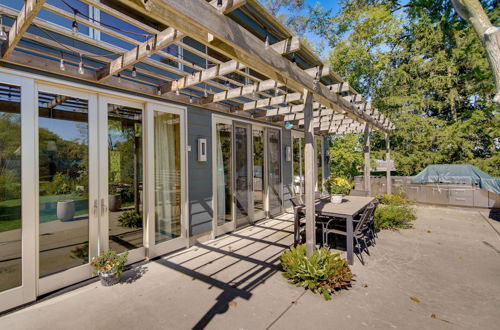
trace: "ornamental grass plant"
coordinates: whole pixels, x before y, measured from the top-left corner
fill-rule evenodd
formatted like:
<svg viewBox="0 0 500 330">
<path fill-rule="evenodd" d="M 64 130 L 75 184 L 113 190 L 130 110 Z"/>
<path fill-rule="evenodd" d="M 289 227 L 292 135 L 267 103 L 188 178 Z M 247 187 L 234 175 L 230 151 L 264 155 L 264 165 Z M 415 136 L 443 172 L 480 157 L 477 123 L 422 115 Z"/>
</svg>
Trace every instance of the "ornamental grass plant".
<svg viewBox="0 0 500 330">
<path fill-rule="evenodd" d="M 351 272 L 346 259 L 342 258 L 339 253 L 334 253 L 324 248 L 319 249 L 314 251 L 312 255 L 308 257 L 306 254 L 306 245 L 302 244 L 284 251 L 280 258 L 281 266 L 283 270 L 283 275 L 289 282 L 312 292 L 322 294 L 325 300 L 330 300 L 335 291 L 349 287 L 354 276 Z"/>
</svg>

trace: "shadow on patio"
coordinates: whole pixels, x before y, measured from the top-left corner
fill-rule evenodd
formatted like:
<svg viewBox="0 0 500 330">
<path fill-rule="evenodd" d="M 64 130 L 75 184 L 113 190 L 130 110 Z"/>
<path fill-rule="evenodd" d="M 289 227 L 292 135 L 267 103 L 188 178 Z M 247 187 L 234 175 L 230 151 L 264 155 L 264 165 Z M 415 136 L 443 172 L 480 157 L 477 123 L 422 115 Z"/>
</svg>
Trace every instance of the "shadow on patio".
<svg viewBox="0 0 500 330">
<path fill-rule="evenodd" d="M 175 255 L 156 260 L 157 263 L 186 275 L 195 280 L 201 281 L 209 285 L 209 289 L 216 288 L 223 291 L 217 296 L 215 304 L 199 319 L 193 329 L 204 329 L 216 315 L 225 313 L 231 305 L 235 305 L 234 298 L 240 298 L 248 300 L 252 297 L 252 291 L 278 271 L 279 267 L 279 257 L 283 250 L 293 243 L 293 216 L 285 213 L 277 218 L 260 222 L 255 225 L 225 236 L 208 244 L 199 244 L 195 248 L 187 250 Z"/>
</svg>

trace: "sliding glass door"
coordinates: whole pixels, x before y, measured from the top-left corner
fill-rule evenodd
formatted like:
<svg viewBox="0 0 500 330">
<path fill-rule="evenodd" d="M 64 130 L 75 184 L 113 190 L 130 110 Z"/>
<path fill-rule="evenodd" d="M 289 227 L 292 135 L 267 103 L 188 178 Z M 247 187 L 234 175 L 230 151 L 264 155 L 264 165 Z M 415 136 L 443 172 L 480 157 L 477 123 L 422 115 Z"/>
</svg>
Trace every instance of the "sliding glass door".
<svg viewBox="0 0 500 330">
<path fill-rule="evenodd" d="M 100 197 L 99 202 L 102 239 L 100 250 L 111 249 L 120 253 L 129 251 L 129 263 L 145 259 L 144 238 L 144 158 L 143 135 L 144 107 L 142 103 L 119 99 L 99 96 L 100 150 Z"/>
<path fill-rule="evenodd" d="M 31 80 L 0 73 L 0 312 L 28 302 L 34 300 L 36 296 L 35 251 L 36 246 L 35 221 L 36 209 L 34 205 L 36 199 L 34 186 L 35 176 L 35 123 L 33 114 L 34 106 L 34 84 Z"/>
<path fill-rule="evenodd" d="M 38 272 L 39 282 L 38 293 L 42 294 L 92 276 L 88 262 L 97 252 L 98 218 L 98 199 L 97 118 L 97 107 L 95 95 L 48 86 L 39 86 L 37 95 L 38 105 L 38 130 L 37 134 L 38 146 L 38 206 Z"/>
<path fill-rule="evenodd" d="M 269 215 L 273 216 L 282 212 L 282 189 L 281 166 L 281 141 L 280 130 L 268 128 L 267 130 L 268 164 L 268 199 Z"/>
<path fill-rule="evenodd" d="M 265 137 L 265 131 L 263 127 L 254 126 L 252 130 L 253 165 L 253 212 L 254 214 L 253 221 L 264 219 L 266 215 L 265 213 L 266 207 L 266 185 L 267 179 L 265 175 L 267 169 L 265 153 L 266 148 Z"/>
<path fill-rule="evenodd" d="M 232 121 L 223 119 L 216 119 L 214 123 L 214 165 L 215 171 L 214 175 L 215 201 L 214 205 L 215 217 L 215 236 L 216 236 L 235 230 L 235 225 L 233 219 L 234 210 L 233 205 L 233 151 Z"/>
<path fill-rule="evenodd" d="M 251 224 L 253 217 L 253 206 L 251 202 L 252 185 L 251 150 L 251 126 L 247 124 L 235 122 L 233 128 L 234 126 L 234 191 L 235 213 L 235 225 L 237 229 L 247 225 Z"/>
<path fill-rule="evenodd" d="M 163 106 L 155 104 L 148 104 L 147 109 L 147 132 L 146 130 L 148 156 L 147 179 L 148 184 L 147 197 L 151 221 L 149 227 L 148 239 L 150 248 L 149 257 L 160 255 L 186 246 L 188 233 L 183 220 L 185 214 L 185 188 L 186 184 L 185 175 L 185 154 L 182 150 L 185 143 L 184 129 L 185 125 L 183 112 L 176 108 Z"/>
</svg>

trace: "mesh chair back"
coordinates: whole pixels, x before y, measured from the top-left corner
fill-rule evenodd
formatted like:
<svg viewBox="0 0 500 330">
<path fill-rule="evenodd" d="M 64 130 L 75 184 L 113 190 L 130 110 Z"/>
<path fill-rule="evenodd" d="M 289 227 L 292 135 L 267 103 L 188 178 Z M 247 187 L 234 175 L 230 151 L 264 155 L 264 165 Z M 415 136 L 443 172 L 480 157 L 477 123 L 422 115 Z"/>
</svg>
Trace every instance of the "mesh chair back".
<svg viewBox="0 0 500 330">
<path fill-rule="evenodd" d="M 354 230 L 354 235 L 359 234 L 361 234 L 367 223 L 371 218 L 375 208 L 375 205 L 371 202 L 365 209 L 359 221 Z"/>
</svg>

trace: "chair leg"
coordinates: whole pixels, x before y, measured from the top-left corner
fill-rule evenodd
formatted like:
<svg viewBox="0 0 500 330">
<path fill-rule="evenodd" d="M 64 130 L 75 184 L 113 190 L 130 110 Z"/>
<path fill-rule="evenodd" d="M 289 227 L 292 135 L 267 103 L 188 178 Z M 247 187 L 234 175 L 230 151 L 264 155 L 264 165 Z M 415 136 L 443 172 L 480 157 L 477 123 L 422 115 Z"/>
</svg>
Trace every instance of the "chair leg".
<svg viewBox="0 0 500 330">
<path fill-rule="evenodd" d="M 362 250 L 360 248 L 359 240 L 355 237 L 354 236 L 355 244 L 355 248 L 357 245 L 358 249 L 358 256 L 362 264 L 364 265 L 364 260 L 362 254 Z"/>
</svg>

